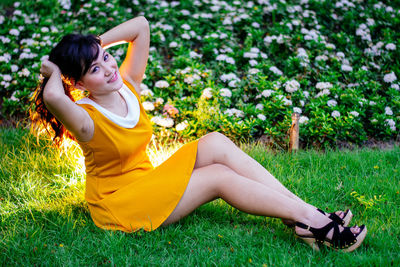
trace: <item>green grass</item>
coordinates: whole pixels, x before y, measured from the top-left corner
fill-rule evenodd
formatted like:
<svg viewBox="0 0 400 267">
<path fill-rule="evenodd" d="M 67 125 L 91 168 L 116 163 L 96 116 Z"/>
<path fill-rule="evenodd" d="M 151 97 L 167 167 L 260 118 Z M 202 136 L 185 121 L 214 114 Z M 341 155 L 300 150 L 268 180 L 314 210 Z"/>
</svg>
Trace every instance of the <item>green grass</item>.
<svg viewBox="0 0 400 267">
<path fill-rule="evenodd" d="M 307 201 L 329 211 L 350 207 L 355 215 L 354 224 L 367 224 L 369 233 L 361 247 L 351 254 L 324 249 L 320 252 L 315 252 L 293 235 L 293 230 L 285 227 L 279 220 L 248 215 L 232 208 L 220 199 L 204 205 L 178 223 L 152 232 L 140 232 L 129 234 L 98 229 L 91 220 L 84 198 L 84 174 L 79 161 L 80 153 L 74 146 L 62 157 L 43 140 L 39 142 L 24 129 L 0 129 L 0 265 L 65 265 L 69 266 L 84 265 L 114 265 L 118 266 L 133 265 L 207 265 L 229 266 L 233 265 L 302 266 L 314 265 L 337 266 L 359 266 L 363 265 L 378 266 L 399 265 L 400 229 L 399 193 L 400 187 L 400 147 L 383 151 L 378 150 L 334 151 L 319 152 L 313 151 L 303 151 L 293 155 L 286 153 L 274 153 L 259 146 L 245 146 L 245 150 L 287 186 Z"/>
</svg>

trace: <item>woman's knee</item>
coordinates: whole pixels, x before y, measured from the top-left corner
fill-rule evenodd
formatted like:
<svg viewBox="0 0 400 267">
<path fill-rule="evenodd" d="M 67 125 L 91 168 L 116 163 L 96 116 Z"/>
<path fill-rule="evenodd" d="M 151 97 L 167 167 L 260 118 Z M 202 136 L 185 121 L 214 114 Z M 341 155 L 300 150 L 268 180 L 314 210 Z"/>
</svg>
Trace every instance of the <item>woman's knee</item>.
<svg viewBox="0 0 400 267">
<path fill-rule="evenodd" d="M 232 142 L 230 139 L 223 134 L 219 132 L 211 132 L 202 137 L 201 140 L 203 139 L 205 142 L 210 143 L 215 145 L 217 144 L 228 143 Z"/>
<path fill-rule="evenodd" d="M 231 152 L 231 150 L 234 144 L 229 138 L 222 134 L 218 132 L 213 132 L 203 136 L 200 140 L 199 145 L 207 151 L 213 153 L 213 162 L 216 163 L 220 163 L 224 162 L 224 160 Z"/>
</svg>

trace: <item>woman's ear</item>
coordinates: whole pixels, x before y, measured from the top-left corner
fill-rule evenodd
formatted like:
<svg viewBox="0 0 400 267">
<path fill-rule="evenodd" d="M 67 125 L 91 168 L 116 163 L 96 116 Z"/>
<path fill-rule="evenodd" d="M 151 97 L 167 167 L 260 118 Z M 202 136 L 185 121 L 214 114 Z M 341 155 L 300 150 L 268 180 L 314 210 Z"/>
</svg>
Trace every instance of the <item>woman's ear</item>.
<svg viewBox="0 0 400 267">
<path fill-rule="evenodd" d="M 82 81 L 81 81 L 74 82 L 75 86 L 74 84 L 75 88 L 76 88 L 80 90 L 84 91 L 86 90 Z"/>
</svg>

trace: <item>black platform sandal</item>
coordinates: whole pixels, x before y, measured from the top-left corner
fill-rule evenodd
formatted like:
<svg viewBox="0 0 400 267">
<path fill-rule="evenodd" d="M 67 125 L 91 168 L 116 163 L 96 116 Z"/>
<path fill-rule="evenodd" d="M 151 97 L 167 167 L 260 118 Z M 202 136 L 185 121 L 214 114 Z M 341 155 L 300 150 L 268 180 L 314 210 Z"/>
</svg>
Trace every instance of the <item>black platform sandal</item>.
<svg viewBox="0 0 400 267">
<path fill-rule="evenodd" d="M 329 247 L 337 250 L 341 250 L 345 252 L 350 252 L 356 249 L 363 241 L 367 233 L 367 229 L 365 225 L 361 225 L 359 234 L 353 234 L 350 227 L 345 227 L 341 232 L 338 223 L 332 221 L 321 228 L 314 228 L 299 222 L 296 223 L 296 226 L 309 231 L 313 234 L 311 235 L 299 235 L 296 233 L 297 236 L 301 238 L 315 250 L 319 251 L 319 246 L 323 244 Z M 327 234 L 329 233 L 332 228 L 333 230 L 332 238 L 327 238 Z"/>
<path fill-rule="evenodd" d="M 340 225 L 347 227 L 349 224 L 353 216 L 352 212 L 348 209 L 344 212 L 344 216 L 343 218 L 339 217 L 336 213 L 327 213 L 322 210 L 318 208 L 317 209 L 317 210 L 326 216 Z"/>
</svg>

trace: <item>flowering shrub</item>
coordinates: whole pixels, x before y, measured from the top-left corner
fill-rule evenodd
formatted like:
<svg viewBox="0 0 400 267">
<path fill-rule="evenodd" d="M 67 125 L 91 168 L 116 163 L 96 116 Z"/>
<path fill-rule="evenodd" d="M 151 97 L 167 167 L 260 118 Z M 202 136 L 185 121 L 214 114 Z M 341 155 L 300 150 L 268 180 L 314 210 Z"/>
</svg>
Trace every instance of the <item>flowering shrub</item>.
<svg viewBox="0 0 400 267">
<path fill-rule="evenodd" d="M 63 34 L 77 32 L 98 34 L 134 16 L 143 15 L 149 20 L 151 28 L 151 47 L 146 75 L 142 85 L 142 102 L 154 125 L 155 134 L 167 138 L 196 138 L 210 131 L 220 131 L 237 140 L 245 140 L 266 135 L 282 146 L 287 145 L 287 132 L 291 124 L 291 113 L 300 113 L 300 140 L 303 145 L 332 145 L 339 140 L 360 143 L 369 138 L 392 139 L 397 137 L 400 124 L 400 43 L 399 39 L 400 17 L 399 4 L 395 2 L 348 0 L 329 1 L 303 0 L 287 2 L 280 0 L 231 1 L 204 0 L 184 1 L 127 0 L 121 1 L 37 0 L 16 2 L 0 10 L 0 44 L 2 53 L 0 57 L 0 99 L 2 117 L 21 116 L 28 110 L 30 97 L 37 84 L 41 58 L 46 55 Z M 112 47 L 111 52 L 120 64 L 126 50 L 126 46 Z"/>
</svg>

